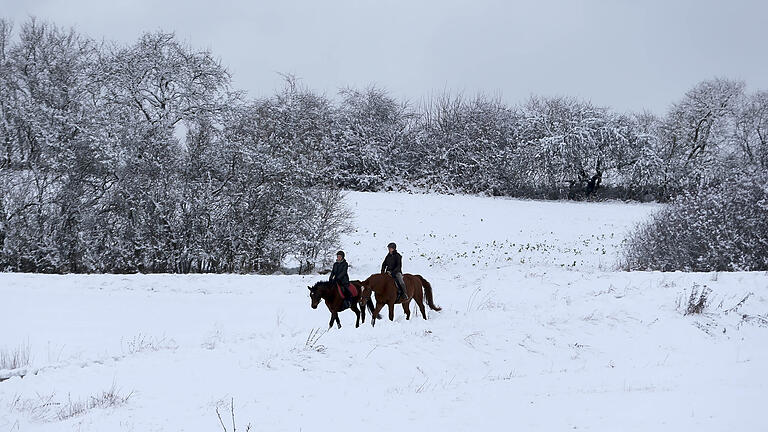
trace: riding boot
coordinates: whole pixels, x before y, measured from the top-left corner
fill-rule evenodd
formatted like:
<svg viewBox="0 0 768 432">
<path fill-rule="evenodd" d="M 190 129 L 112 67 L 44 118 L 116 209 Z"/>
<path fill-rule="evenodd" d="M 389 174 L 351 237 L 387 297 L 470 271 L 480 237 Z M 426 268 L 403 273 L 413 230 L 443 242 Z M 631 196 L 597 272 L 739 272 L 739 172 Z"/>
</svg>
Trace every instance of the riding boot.
<svg viewBox="0 0 768 432">
<path fill-rule="evenodd" d="M 345 309 L 351 307 L 353 297 L 348 286 L 346 286 L 341 288 L 344 296 L 343 303 Z"/>
<path fill-rule="evenodd" d="M 405 301 L 407 298 L 406 289 L 398 284 L 398 294 L 397 301 Z"/>
<path fill-rule="evenodd" d="M 390 274 L 394 278 L 396 287 L 397 287 L 398 291 L 397 301 L 404 301 L 408 298 L 405 283 L 401 273 L 394 273 L 394 272 Z"/>
</svg>

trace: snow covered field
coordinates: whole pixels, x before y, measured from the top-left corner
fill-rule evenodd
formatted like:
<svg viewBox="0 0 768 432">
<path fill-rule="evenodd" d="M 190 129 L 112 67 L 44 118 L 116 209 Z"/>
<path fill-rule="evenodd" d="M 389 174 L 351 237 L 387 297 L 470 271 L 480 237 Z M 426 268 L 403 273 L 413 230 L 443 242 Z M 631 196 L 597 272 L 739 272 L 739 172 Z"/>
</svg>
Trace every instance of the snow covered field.
<svg viewBox="0 0 768 432">
<path fill-rule="evenodd" d="M 0 399 L 0 431 L 222 431 L 216 408 L 231 432 L 231 400 L 238 430 L 274 431 L 431 430 L 506 430 L 679 431 L 768 430 L 768 420 L 761 411 L 768 397 L 768 280 L 765 273 L 707 274 L 624 273 L 614 268 L 625 232 L 658 207 L 646 204 L 543 202 L 458 196 L 350 193 L 347 200 L 356 217 L 357 232 L 342 241 L 355 280 L 378 271 L 389 241 L 396 241 L 404 257 L 404 271 L 423 275 L 434 286 L 435 300 L 444 310 L 406 321 L 399 306 L 394 320 L 354 328 L 354 313 L 341 313 L 343 328 L 324 332 L 330 315 L 323 305 L 312 311 L 306 287 L 324 276 L 153 275 L 109 276 L 57 276 L 0 273 L 0 351 L 30 351 L 31 362 L 26 371 L 0 370 Z M 713 291 L 705 314 L 684 316 L 689 293 L 705 286 Z"/>
</svg>

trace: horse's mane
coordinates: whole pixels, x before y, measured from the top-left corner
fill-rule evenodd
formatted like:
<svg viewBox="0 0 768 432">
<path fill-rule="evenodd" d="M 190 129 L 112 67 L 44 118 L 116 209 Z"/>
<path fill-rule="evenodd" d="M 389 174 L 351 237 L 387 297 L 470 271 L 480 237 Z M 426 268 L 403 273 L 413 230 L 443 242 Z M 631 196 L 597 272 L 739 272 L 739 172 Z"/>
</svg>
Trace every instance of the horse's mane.
<svg viewBox="0 0 768 432">
<path fill-rule="evenodd" d="M 331 282 L 327 281 L 319 281 L 314 284 L 313 289 L 317 289 L 321 287 L 326 288 L 324 287 L 329 287 L 331 284 Z"/>
</svg>

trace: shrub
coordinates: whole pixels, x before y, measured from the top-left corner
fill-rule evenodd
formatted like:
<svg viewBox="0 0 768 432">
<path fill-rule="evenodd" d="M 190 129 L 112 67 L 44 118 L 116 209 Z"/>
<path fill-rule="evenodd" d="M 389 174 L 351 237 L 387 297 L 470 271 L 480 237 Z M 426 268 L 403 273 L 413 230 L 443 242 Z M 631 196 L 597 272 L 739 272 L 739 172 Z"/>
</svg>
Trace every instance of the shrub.
<svg viewBox="0 0 768 432">
<path fill-rule="evenodd" d="M 627 270 L 694 271 L 759 271 L 768 270 L 768 176 L 761 174 L 729 180 L 699 193 L 682 195 L 650 218 L 651 220 L 641 225 L 629 236 L 624 254 L 624 266 Z"/>
</svg>

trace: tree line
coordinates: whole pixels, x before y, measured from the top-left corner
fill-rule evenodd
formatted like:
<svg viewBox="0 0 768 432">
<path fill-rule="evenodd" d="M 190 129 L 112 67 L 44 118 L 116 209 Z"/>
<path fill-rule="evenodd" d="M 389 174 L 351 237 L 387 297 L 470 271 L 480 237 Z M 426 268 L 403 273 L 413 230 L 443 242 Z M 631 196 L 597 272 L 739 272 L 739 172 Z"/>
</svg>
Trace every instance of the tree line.
<svg viewBox="0 0 768 432">
<path fill-rule="evenodd" d="M 515 107 L 495 98 L 444 93 L 416 104 L 398 100 L 381 88 L 343 89 L 334 98 L 313 91 L 287 75 L 285 87 L 270 97 L 253 99 L 233 88 L 230 74 L 210 51 L 194 49 L 167 32 L 144 33 L 134 44 L 102 43 L 69 29 L 31 19 L 16 28 L 5 19 L 0 24 L 0 270 L 46 272 L 273 272 L 290 261 L 302 271 L 312 270 L 334 246 L 340 234 L 351 228 L 340 190 L 400 190 L 482 194 L 540 198 L 664 200 L 766 169 L 768 162 L 768 92 L 747 93 L 742 82 L 720 79 L 702 82 L 689 91 L 662 117 L 647 113 L 622 113 L 569 97 L 535 97 Z"/>
<path fill-rule="evenodd" d="M 165 32 L 148 33 L 129 46 L 98 42 L 48 23 L 31 20 L 14 32 L 9 21 L 0 21 L 0 241 L 0 269 L 8 271 L 53 272 L 272 272 L 290 259 L 304 271 L 308 270 L 332 248 L 340 232 L 349 227 L 338 189 L 326 188 L 317 181 L 318 156 L 306 151 L 327 143 L 323 117 L 311 118 L 327 109 L 322 102 L 290 89 L 269 99 L 250 101 L 231 88 L 231 76 L 210 52 L 195 50 Z"/>
<path fill-rule="evenodd" d="M 442 192 L 473 193 L 519 197 L 563 199 L 613 198 L 666 201 L 681 193 L 706 189 L 736 174 L 747 175 L 764 171 L 768 165 L 768 91 L 746 93 L 744 83 L 718 78 L 700 83 L 690 90 L 661 117 L 648 112 L 624 114 L 570 97 L 532 97 L 520 106 L 509 106 L 498 100 L 481 95 L 471 98 L 447 94 L 439 95 L 415 107 L 396 102 L 381 89 L 343 90 L 338 113 L 339 147 L 347 176 L 337 179 L 348 188 L 369 190 L 392 189 L 435 190 Z"/>
</svg>

